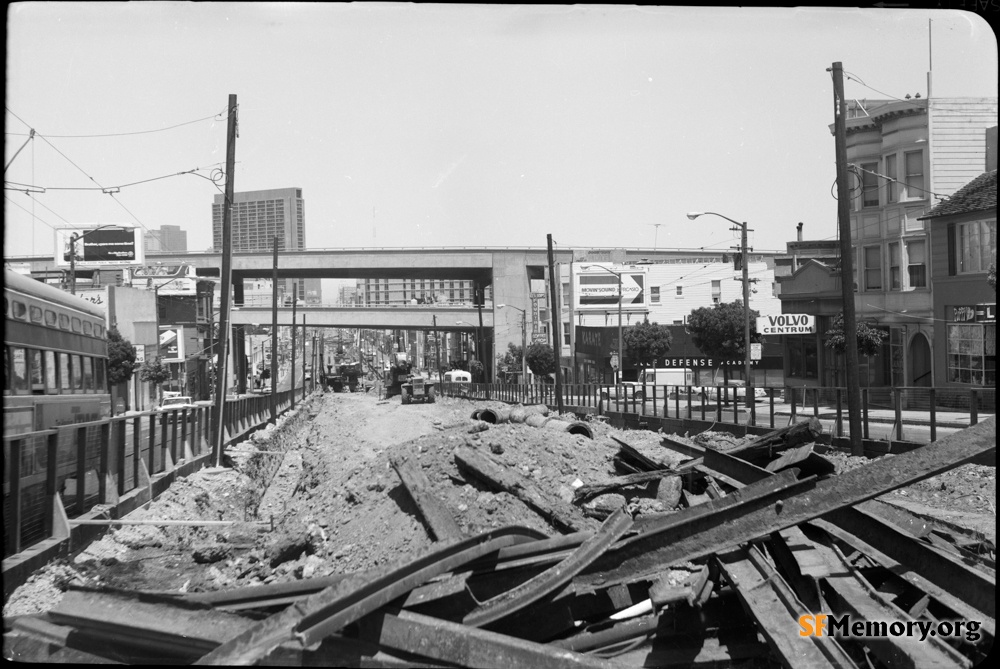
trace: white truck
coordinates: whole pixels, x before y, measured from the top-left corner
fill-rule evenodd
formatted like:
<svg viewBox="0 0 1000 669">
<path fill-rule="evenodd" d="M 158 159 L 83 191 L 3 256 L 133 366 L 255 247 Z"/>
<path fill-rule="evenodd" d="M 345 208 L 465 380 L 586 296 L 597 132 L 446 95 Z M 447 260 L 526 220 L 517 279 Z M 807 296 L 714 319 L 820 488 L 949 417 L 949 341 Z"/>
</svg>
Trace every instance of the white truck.
<svg viewBox="0 0 1000 669">
<path fill-rule="evenodd" d="M 653 395 L 652 387 L 656 386 L 660 388 L 667 387 L 666 393 L 671 396 L 675 391 L 677 386 L 683 387 L 693 385 L 693 371 L 682 368 L 648 368 L 640 371 L 637 381 L 622 382 L 618 385 L 623 389 L 625 397 L 630 400 L 634 397 L 635 401 L 642 401 Z M 618 387 L 612 386 L 602 392 L 602 399 L 618 399 Z M 662 394 L 658 389 L 657 396 Z"/>
</svg>

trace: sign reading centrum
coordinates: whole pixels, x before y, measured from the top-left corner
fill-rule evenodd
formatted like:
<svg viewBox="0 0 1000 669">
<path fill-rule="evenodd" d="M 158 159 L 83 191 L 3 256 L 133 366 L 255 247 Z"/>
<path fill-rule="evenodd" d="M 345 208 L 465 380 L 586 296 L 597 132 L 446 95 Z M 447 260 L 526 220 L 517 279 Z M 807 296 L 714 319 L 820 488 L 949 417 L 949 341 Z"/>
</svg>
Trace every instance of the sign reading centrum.
<svg viewBox="0 0 1000 669">
<path fill-rule="evenodd" d="M 758 332 L 763 335 L 798 334 L 816 334 L 816 317 L 808 314 L 783 314 L 775 316 L 758 317 L 756 320 Z"/>
</svg>

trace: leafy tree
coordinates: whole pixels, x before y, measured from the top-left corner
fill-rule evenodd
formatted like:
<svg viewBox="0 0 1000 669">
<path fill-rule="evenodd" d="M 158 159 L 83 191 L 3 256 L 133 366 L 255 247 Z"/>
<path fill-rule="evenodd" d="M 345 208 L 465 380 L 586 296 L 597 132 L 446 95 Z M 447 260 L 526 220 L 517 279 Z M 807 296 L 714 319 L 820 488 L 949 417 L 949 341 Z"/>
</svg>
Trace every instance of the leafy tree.
<svg viewBox="0 0 1000 669">
<path fill-rule="evenodd" d="M 856 325 L 857 344 L 859 353 L 868 357 L 872 357 L 878 354 L 888 333 L 860 320 Z M 844 331 L 843 311 L 834 318 L 830 329 L 826 331 L 826 346 L 836 352 L 843 354 L 846 350 L 846 339 Z"/>
<path fill-rule="evenodd" d="M 469 362 L 469 370 L 475 382 L 482 382 L 484 378 L 484 372 L 485 374 L 484 365 L 480 361 L 474 359 Z"/>
<path fill-rule="evenodd" d="M 995 264 L 991 264 L 987 276 L 987 281 L 990 286 L 996 291 L 996 268 Z"/>
<path fill-rule="evenodd" d="M 139 377 L 142 381 L 152 383 L 157 389 L 158 398 L 162 398 L 162 391 L 161 384 L 171 378 L 169 367 L 161 362 L 160 358 L 158 357 L 151 361 L 149 360 L 143 362 L 139 370 Z"/>
<path fill-rule="evenodd" d="M 694 309 L 688 319 L 687 331 L 691 334 L 693 343 L 706 355 L 714 358 L 734 360 L 742 360 L 745 356 L 745 310 L 742 301 L 738 300 L 730 303 L 722 303 L 709 307 Z M 760 341 L 760 337 L 756 330 L 756 319 L 760 314 L 755 310 L 750 310 L 751 343 Z"/>
<path fill-rule="evenodd" d="M 109 384 L 113 386 L 130 380 L 134 372 L 136 364 L 136 349 L 127 339 L 123 338 L 116 328 L 112 327 L 107 330 L 109 360 L 108 361 L 107 375 Z"/>
<path fill-rule="evenodd" d="M 643 323 L 638 323 L 624 330 L 623 335 L 623 345 L 628 352 L 630 358 L 641 368 L 650 368 L 656 366 L 656 360 L 666 354 L 670 349 L 672 342 L 672 336 L 668 327 L 644 319 Z"/>
<path fill-rule="evenodd" d="M 550 345 L 541 343 L 533 343 L 528 346 L 526 354 L 526 361 L 529 368 L 534 374 L 544 377 L 556 371 L 556 362 L 552 347 Z"/>
<path fill-rule="evenodd" d="M 522 369 L 522 363 L 523 351 L 522 347 L 510 342 L 506 352 L 502 355 L 498 355 L 498 367 L 506 373 L 510 374 L 519 373 Z"/>
</svg>

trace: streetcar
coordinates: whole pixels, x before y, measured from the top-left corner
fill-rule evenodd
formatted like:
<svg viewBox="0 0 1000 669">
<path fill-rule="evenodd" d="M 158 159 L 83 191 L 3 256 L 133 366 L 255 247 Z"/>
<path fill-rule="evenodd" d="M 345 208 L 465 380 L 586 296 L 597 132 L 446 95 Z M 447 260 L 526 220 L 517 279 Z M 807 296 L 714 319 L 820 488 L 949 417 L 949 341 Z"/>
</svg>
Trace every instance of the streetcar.
<svg viewBox="0 0 1000 669">
<path fill-rule="evenodd" d="M 100 420 L 111 416 L 111 401 L 107 378 L 108 350 L 104 312 L 92 303 L 18 273 L 4 269 L 4 299 L 5 313 L 4 346 L 3 428 L 5 436 L 47 429 L 63 425 Z"/>
</svg>

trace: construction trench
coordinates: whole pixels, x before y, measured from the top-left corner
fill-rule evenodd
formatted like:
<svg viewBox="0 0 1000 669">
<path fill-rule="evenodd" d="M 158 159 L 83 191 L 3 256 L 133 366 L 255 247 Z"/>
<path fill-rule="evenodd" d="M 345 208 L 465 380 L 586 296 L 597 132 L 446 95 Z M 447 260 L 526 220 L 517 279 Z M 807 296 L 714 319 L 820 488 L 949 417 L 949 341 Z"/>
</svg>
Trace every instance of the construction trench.
<svg viewBox="0 0 1000 669">
<path fill-rule="evenodd" d="M 619 429 L 602 421 L 552 415 L 546 408 L 449 398 L 413 406 L 363 393 L 314 394 L 294 412 L 229 452 L 229 467 L 198 471 L 125 519 L 108 519 L 104 537 L 35 573 L 4 605 L 4 659 L 64 663 L 276 664 L 381 667 L 650 667 L 705 666 L 970 667 L 985 660 L 995 635 L 995 418 L 923 447 L 866 461 L 829 448 L 816 421 L 795 423 L 761 436 L 737 438 L 723 432 L 677 435 Z"/>
</svg>

